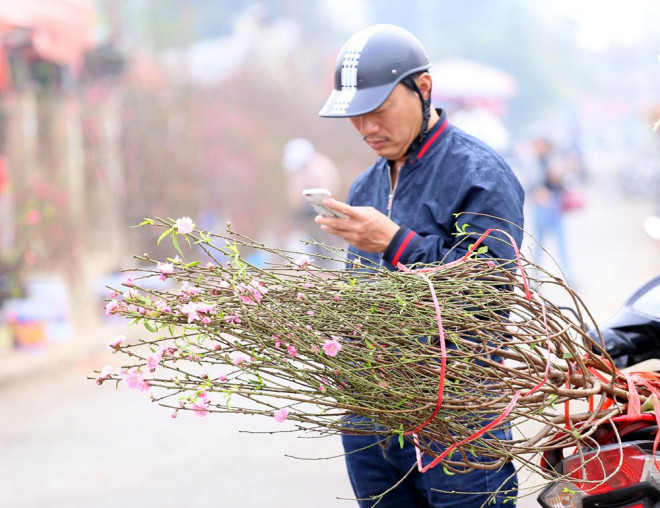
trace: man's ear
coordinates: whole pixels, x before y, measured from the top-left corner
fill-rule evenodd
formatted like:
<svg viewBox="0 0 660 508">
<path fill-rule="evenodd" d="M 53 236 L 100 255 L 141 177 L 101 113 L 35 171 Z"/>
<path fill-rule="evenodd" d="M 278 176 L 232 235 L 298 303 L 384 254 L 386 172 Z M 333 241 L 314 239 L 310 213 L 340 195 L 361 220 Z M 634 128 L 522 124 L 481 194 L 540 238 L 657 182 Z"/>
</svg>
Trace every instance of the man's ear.
<svg viewBox="0 0 660 508">
<path fill-rule="evenodd" d="M 417 78 L 416 83 L 418 87 L 425 99 L 430 99 L 432 86 L 432 80 L 431 75 L 427 72 L 422 72 Z"/>
</svg>

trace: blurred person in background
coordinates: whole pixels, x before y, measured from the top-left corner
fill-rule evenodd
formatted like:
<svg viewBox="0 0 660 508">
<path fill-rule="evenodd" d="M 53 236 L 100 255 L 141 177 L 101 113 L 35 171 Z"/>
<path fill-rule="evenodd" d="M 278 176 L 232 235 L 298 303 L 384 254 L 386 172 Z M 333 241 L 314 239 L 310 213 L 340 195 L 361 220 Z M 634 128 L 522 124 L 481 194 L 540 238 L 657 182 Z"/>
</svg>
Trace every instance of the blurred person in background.
<svg viewBox="0 0 660 508">
<path fill-rule="evenodd" d="M 310 188 L 324 188 L 334 193 L 339 192 L 341 185 L 341 180 L 339 172 L 335 164 L 325 155 L 317 151 L 312 142 L 304 138 L 293 138 L 285 144 L 281 162 L 285 175 L 288 207 L 293 217 L 292 226 L 287 243 L 288 248 L 295 251 L 306 248 L 300 241 L 309 240 L 318 235 L 318 229 L 314 224 L 313 219 L 316 214 L 312 208 L 302 195 L 302 190 Z"/>
<path fill-rule="evenodd" d="M 323 203 L 347 218 L 315 217 L 323 230 L 339 236 L 349 244 L 349 265 L 359 259 L 364 267 L 371 263 L 395 270 L 399 264 L 450 262 L 466 255 L 470 241 L 464 242 L 455 233 L 463 227 L 478 235 L 492 228 L 504 230 L 519 244 L 522 239 L 523 213 L 523 189 L 504 160 L 485 144 L 448 123 L 446 111 L 431 107 L 432 81 L 428 56 L 418 39 L 406 30 L 394 25 L 374 25 L 356 33 L 343 46 L 336 61 L 334 90 L 320 112 L 323 117 L 348 117 L 368 145 L 379 157 L 374 165 L 357 178 L 350 190 L 346 204 L 330 198 Z M 374 428 L 370 420 L 354 415 L 348 417 L 342 438 L 349 477 L 361 507 L 398 508 L 402 507 L 503 506 L 517 496 L 515 467 L 509 462 L 494 470 L 479 469 L 461 474 L 447 475 L 440 466 L 421 472 L 416 468 L 416 450 L 409 439 L 401 446 L 395 436 L 385 439 L 377 435 L 351 432 L 351 428 L 367 430 Z M 486 240 L 489 256 L 504 260 L 514 259 L 515 254 L 508 238 L 498 233 Z M 494 439 L 510 438 L 510 428 L 500 428 L 491 432 Z M 425 456 L 421 460 L 426 467 L 434 458 Z M 435 442 L 434 446 L 441 453 L 443 446 Z M 380 502 L 374 500 L 386 491 Z"/>
<path fill-rule="evenodd" d="M 582 164 L 576 164 L 575 154 L 572 150 L 563 155 L 549 135 L 536 134 L 531 141 L 533 173 L 537 176 L 531 190 L 533 210 L 533 233 L 535 242 L 533 252 L 535 262 L 541 264 L 544 248 L 550 236 L 554 237 L 559 259 L 559 266 L 567 283 L 574 283 L 571 262 L 569 257 L 565 224 L 565 213 L 584 207 L 584 198 L 580 188 L 574 182 L 583 178 L 585 171 Z"/>
</svg>

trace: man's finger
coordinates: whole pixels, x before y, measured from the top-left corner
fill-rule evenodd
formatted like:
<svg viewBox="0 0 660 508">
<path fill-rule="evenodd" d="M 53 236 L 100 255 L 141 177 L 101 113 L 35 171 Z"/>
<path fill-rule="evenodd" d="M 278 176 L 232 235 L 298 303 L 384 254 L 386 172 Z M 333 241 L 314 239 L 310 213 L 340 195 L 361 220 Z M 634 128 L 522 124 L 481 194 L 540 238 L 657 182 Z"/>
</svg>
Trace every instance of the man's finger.
<svg viewBox="0 0 660 508">
<path fill-rule="evenodd" d="M 352 217 L 354 213 L 353 207 L 345 203 L 339 201 L 333 198 L 326 198 L 321 202 L 326 206 L 349 217 Z"/>
<path fill-rule="evenodd" d="M 340 231 L 344 231 L 350 229 L 351 221 L 347 219 L 317 215 L 314 219 L 315 222 L 320 225 L 326 231 L 331 230 L 333 231 L 328 231 L 334 234 L 339 234 Z"/>
</svg>

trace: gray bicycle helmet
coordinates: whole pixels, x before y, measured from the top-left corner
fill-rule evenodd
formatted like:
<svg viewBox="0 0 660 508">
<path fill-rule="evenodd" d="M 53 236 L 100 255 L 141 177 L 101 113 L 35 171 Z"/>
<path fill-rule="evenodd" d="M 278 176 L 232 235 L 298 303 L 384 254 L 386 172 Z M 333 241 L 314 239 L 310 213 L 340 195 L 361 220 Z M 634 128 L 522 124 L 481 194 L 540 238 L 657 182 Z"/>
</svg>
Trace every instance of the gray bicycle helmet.
<svg viewBox="0 0 660 508">
<path fill-rule="evenodd" d="M 385 101 L 397 84 L 403 82 L 415 91 L 416 86 L 412 80 L 405 78 L 429 69 L 430 61 L 420 41 L 412 34 L 399 26 L 387 24 L 377 24 L 356 32 L 342 47 L 335 64 L 334 88 L 319 114 L 323 117 L 351 117 L 368 113 L 376 109 Z"/>
</svg>

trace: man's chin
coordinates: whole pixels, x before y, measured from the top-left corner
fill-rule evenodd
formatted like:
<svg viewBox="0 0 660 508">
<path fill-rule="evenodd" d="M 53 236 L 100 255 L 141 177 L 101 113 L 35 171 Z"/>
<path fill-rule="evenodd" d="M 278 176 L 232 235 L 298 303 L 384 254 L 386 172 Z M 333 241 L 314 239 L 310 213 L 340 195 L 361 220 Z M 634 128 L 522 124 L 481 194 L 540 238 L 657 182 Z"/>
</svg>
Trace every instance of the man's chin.
<svg viewBox="0 0 660 508">
<path fill-rule="evenodd" d="M 391 159 L 399 154 L 394 153 L 391 146 L 384 145 L 380 147 L 369 144 L 370 148 L 379 156 L 387 159 Z"/>
<path fill-rule="evenodd" d="M 384 150 L 374 150 L 375 153 L 379 156 L 384 158 L 388 160 L 398 160 L 404 156 L 399 153 L 396 153 L 392 150 L 382 149 Z"/>
</svg>

